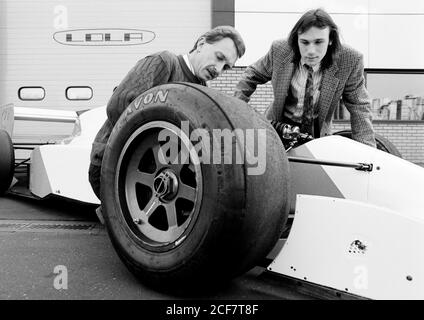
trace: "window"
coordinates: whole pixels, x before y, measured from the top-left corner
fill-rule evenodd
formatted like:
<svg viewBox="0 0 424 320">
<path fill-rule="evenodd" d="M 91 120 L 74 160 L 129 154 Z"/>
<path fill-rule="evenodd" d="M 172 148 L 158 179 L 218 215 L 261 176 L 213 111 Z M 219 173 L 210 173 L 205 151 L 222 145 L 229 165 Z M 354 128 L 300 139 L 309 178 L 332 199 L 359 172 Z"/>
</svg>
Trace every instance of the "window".
<svg viewBox="0 0 424 320">
<path fill-rule="evenodd" d="M 38 101 L 43 100 L 45 96 L 45 92 L 44 88 L 40 87 L 21 87 L 18 91 L 18 96 L 20 100 L 27 101 Z"/>
<path fill-rule="evenodd" d="M 373 121 L 379 120 L 388 121 L 420 121 L 424 120 L 424 70 L 419 69 L 365 69 L 366 85 L 371 101 L 371 106 Z M 335 113 L 335 119 L 342 120 L 348 120 L 351 116 L 341 102 L 340 108 Z"/>
<path fill-rule="evenodd" d="M 88 87 L 80 86 L 79 87 L 75 86 L 76 87 L 68 87 L 66 90 L 66 98 L 69 100 L 89 100 L 93 97 L 93 92 L 92 88 Z"/>
<path fill-rule="evenodd" d="M 372 102 L 371 106 L 374 120 L 404 120 L 411 121 L 424 120 L 424 70 L 386 70 L 370 69 L 366 71 L 367 86 Z"/>
</svg>

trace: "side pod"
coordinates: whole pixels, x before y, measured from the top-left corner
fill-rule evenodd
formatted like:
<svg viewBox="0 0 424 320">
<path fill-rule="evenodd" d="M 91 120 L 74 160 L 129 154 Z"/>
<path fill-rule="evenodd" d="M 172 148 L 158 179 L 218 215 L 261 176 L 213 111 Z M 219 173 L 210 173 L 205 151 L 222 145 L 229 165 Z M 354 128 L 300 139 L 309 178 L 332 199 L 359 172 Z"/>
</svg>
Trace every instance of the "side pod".
<svg viewBox="0 0 424 320">
<path fill-rule="evenodd" d="M 298 195 L 294 222 L 288 238 L 283 248 L 267 269 L 270 271 L 372 299 L 424 299 L 424 220 L 413 217 L 408 217 L 391 210 L 357 201 L 327 197 L 306 195 Z"/>
</svg>

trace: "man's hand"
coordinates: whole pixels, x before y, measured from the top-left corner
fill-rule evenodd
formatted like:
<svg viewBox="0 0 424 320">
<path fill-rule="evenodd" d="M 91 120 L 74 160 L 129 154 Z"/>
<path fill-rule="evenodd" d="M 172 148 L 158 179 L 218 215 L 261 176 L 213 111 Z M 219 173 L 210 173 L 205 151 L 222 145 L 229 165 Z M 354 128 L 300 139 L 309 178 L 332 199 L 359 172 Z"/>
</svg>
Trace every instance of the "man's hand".
<svg viewBox="0 0 424 320">
<path fill-rule="evenodd" d="M 285 123 L 273 120 L 271 120 L 271 124 L 277 132 L 281 139 L 291 139 L 293 134 L 295 134 L 299 133 L 299 127 L 290 125 Z"/>
<path fill-rule="evenodd" d="M 286 150 L 287 151 L 294 147 L 298 146 L 309 141 L 313 139 L 312 135 L 301 133 L 299 127 L 290 125 L 279 121 L 271 120 L 271 124 L 277 132 Z"/>
</svg>

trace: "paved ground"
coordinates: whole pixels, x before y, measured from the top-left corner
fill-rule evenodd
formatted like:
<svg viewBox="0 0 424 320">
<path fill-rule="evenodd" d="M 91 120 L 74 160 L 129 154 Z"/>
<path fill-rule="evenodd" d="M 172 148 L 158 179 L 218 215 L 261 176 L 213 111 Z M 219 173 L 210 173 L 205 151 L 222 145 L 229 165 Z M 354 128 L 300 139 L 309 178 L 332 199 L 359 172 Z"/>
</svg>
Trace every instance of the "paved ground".
<svg viewBox="0 0 424 320">
<path fill-rule="evenodd" d="M 303 299 L 308 298 L 289 287 L 278 285 L 264 277 L 262 268 L 257 268 L 237 279 L 218 292 L 209 293 L 202 296 L 194 296 L 180 297 L 158 292 L 146 287 L 133 276 L 119 259 L 111 245 L 106 232 L 102 225 L 98 223 L 93 207 L 73 203 L 54 200 L 50 201 L 37 201 L 8 195 L 0 200 L 0 299 L 195 299 Z M 67 289 L 56 289 L 65 286 L 64 278 L 66 274 L 62 266 L 67 267 Z"/>
</svg>

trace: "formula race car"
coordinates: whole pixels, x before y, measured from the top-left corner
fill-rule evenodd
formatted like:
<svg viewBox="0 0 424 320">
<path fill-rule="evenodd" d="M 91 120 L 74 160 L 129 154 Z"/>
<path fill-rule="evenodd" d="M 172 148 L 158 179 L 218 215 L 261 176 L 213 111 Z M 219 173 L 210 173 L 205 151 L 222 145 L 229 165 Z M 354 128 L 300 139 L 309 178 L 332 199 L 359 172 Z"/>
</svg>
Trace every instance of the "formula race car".
<svg viewBox="0 0 424 320">
<path fill-rule="evenodd" d="M 292 127 L 284 127 L 279 135 L 270 122 L 241 101 L 209 88 L 185 83 L 173 83 L 156 87 L 145 92 L 131 103 L 115 125 L 104 153 L 101 176 L 101 198 L 103 219 L 114 248 L 125 265 L 146 284 L 159 288 L 188 290 L 213 287 L 226 282 L 268 259 L 267 273 L 313 284 L 357 297 L 377 299 L 424 299 L 424 212 L 420 197 L 424 184 L 424 169 L 401 158 L 397 150 L 389 141 L 377 135 L 378 149 L 373 148 L 349 139 L 349 131 L 312 140 Z M 105 108 L 98 108 L 81 114 L 78 133 L 60 144 L 35 147 L 31 154 L 30 191 L 39 198 L 53 194 L 91 203 L 100 203 L 89 187 L 87 174 L 90 149 L 95 134 L 105 119 Z M 13 174 L 13 148 L 9 135 L 3 129 L 0 136 L 1 150 L 10 150 L 7 157 L 0 158 L 0 176 L 9 179 L 1 186 L 5 192 Z"/>
<path fill-rule="evenodd" d="M 60 197 L 91 204 L 101 204 L 88 182 L 88 170 L 90 159 L 91 144 L 96 134 L 106 119 L 106 112 L 105 107 L 96 108 L 92 110 L 78 114 L 73 112 L 42 109 L 18 108 L 14 109 L 11 104 L 0 109 L 0 115 L 3 121 L 0 125 L 0 147 L 2 151 L 0 157 L 0 174 L 2 178 L 0 185 L 0 194 L 7 191 L 16 195 L 40 199 L 44 199 L 52 197 Z M 31 137 L 23 141 L 17 141 L 12 144 L 11 139 L 13 133 L 14 119 L 26 121 L 32 124 L 36 121 L 38 123 L 58 123 L 62 125 L 69 123 L 74 124 L 74 129 L 70 136 L 58 141 L 51 141 L 48 136 L 35 139 Z"/>
</svg>

